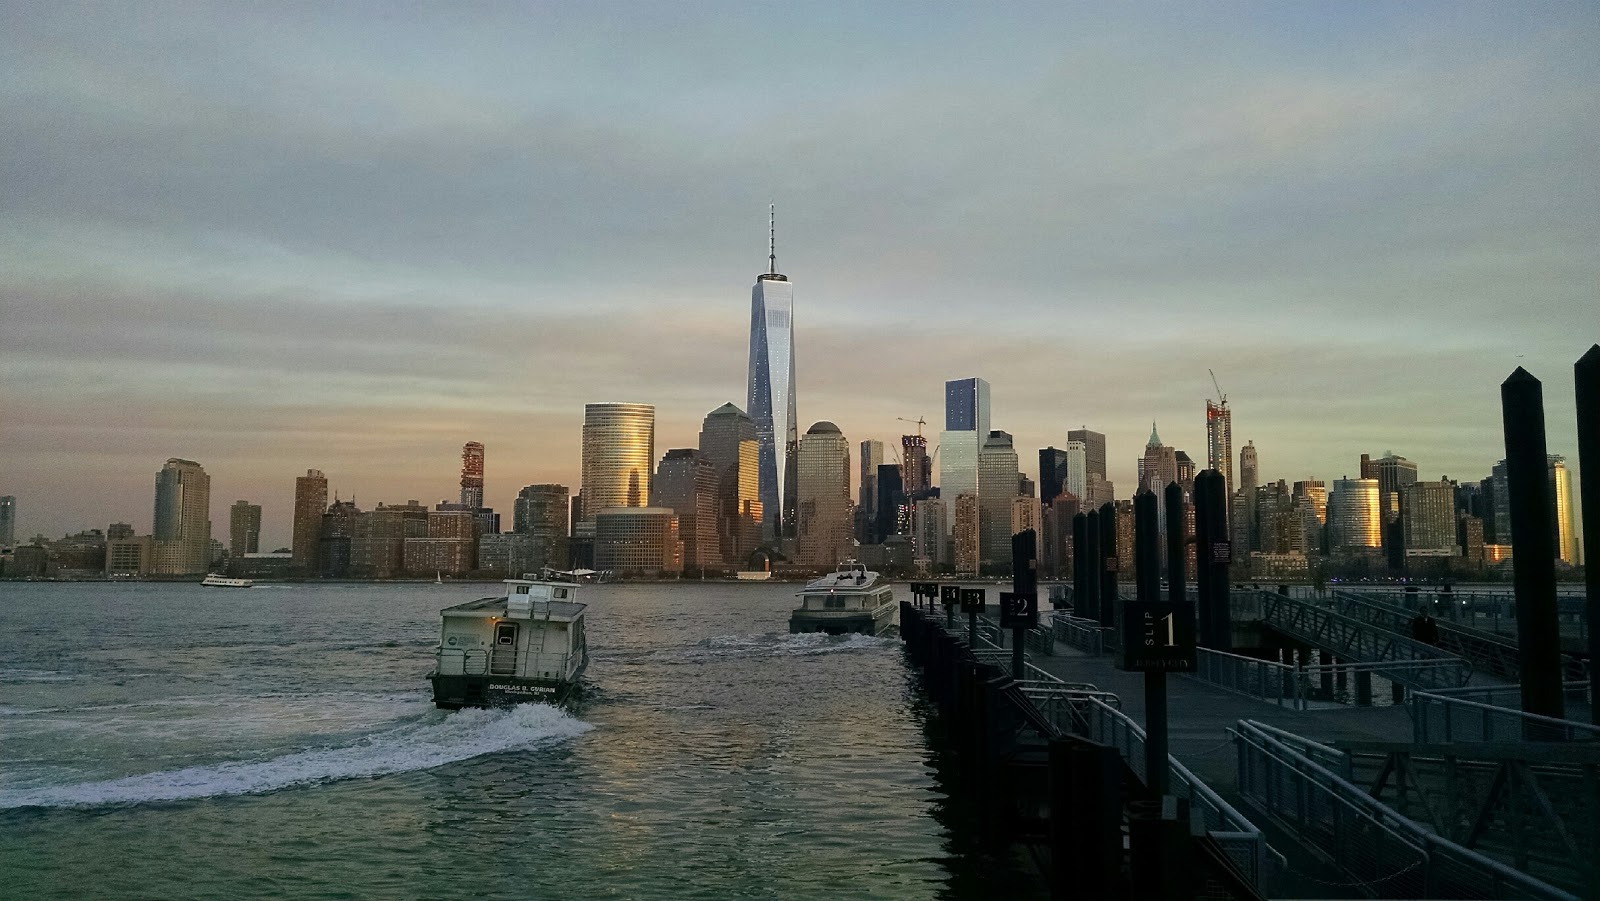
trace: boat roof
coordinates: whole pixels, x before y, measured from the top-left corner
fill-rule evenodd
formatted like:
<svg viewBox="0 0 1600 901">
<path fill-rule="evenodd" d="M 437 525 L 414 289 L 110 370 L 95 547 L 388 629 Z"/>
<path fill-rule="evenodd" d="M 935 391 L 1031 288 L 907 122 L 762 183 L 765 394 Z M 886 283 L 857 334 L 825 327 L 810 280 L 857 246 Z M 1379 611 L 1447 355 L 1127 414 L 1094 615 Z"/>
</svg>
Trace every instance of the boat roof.
<svg viewBox="0 0 1600 901">
<path fill-rule="evenodd" d="M 846 591 L 865 590 L 876 586 L 879 581 L 879 573 L 867 570 L 862 564 L 852 562 L 841 565 L 837 571 L 808 582 L 805 587 L 805 591 L 827 590 L 831 591 L 848 590 Z"/>
<path fill-rule="evenodd" d="M 504 615 L 507 608 L 507 599 L 503 596 L 494 596 L 480 599 L 448 607 L 441 611 L 443 615 L 466 615 L 473 614 Z M 534 605 L 535 616 L 543 620 L 547 606 L 551 619 L 575 620 L 586 609 L 586 605 L 581 603 L 557 601 L 537 601 Z"/>
</svg>

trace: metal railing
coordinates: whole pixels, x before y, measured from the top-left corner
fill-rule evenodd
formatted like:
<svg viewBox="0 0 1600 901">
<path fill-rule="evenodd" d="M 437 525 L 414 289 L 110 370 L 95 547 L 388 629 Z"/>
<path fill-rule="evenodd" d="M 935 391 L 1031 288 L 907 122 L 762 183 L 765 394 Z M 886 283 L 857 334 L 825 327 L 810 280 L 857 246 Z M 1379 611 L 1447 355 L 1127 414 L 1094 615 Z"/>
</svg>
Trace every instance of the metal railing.
<svg viewBox="0 0 1600 901">
<path fill-rule="evenodd" d="M 1250 803 L 1292 831 L 1354 881 L 1361 892 L 1373 897 L 1491 899 L 1516 898 L 1576 901 L 1576 897 L 1531 876 L 1439 836 L 1370 797 L 1361 788 L 1282 738 L 1283 732 L 1244 719 L 1230 729 L 1238 755 L 1238 790 Z"/>
<path fill-rule="evenodd" d="M 1301 692 L 1301 679 L 1292 666 L 1201 647 L 1197 649 L 1197 663 L 1195 671 L 1183 675 L 1237 694 L 1297 709 L 1305 709 L 1305 700 Z"/>
<path fill-rule="evenodd" d="M 1280 869 L 1285 865 L 1284 858 L 1269 847 L 1260 830 L 1175 758 L 1168 754 L 1170 794 L 1189 803 L 1192 830 L 1207 832 L 1240 871 L 1260 887 L 1266 878 L 1269 854 Z M 1115 747 L 1133 771 L 1142 775 L 1145 771 L 1145 730 L 1119 709 L 1096 697 L 1085 697 L 1072 705 L 1073 731 L 1091 740 Z"/>
<path fill-rule="evenodd" d="M 1381 627 L 1312 603 L 1277 595 L 1262 594 L 1265 607 L 1263 621 L 1280 632 L 1332 653 L 1344 661 L 1385 664 L 1394 661 L 1454 661 L 1447 666 L 1375 668 L 1375 672 L 1393 681 L 1417 690 L 1465 685 L 1473 669 L 1470 662 Z"/>
<path fill-rule="evenodd" d="M 1057 612 L 1052 615 L 1052 627 L 1055 641 L 1067 644 L 1091 656 L 1100 656 L 1116 646 L 1114 630 L 1101 626 L 1098 621 Z"/>
<path fill-rule="evenodd" d="M 1433 620 L 1437 633 L 1436 646 L 1449 653 L 1466 658 L 1488 674 L 1513 681 L 1519 680 L 1520 654 L 1516 640 L 1449 619 L 1437 619 Z M 1419 607 L 1429 606 L 1425 601 L 1418 603 L 1418 595 L 1400 596 L 1337 591 L 1333 593 L 1334 610 L 1402 635 L 1409 635 Z M 1563 667 L 1567 678 L 1575 680 L 1588 678 L 1586 661 L 1563 653 Z M 1458 604 L 1446 605 L 1453 614 Z"/>
<path fill-rule="evenodd" d="M 1407 702 L 1413 722 L 1413 741 L 1421 745 L 1454 742 L 1520 742 L 1530 738 L 1547 741 L 1600 741 L 1600 726 L 1575 721 L 1542 716 L 1507 707 L 1496 706 L 1462 698 L 1426 692 L 1414 692 Z"/>
</svg>

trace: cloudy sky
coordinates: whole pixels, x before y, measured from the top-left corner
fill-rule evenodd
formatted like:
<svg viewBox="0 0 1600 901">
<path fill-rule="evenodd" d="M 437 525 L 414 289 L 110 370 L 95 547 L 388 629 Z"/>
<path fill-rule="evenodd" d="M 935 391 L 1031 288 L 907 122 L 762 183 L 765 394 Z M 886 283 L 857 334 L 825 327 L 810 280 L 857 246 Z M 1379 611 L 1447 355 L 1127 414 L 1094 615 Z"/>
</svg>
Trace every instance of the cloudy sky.
<svg viewBox="0 0 1600 901">
<path fill-rule="evenodd" d="M 1419 462 L 1423 477 L 1481 478 L 1502 454 L 1497 385 L 1518 364 L 1545 380 L 1551 451 L 1575 456 L 1571 366 L 1600 332 L 1600 6 L 1590 3 L 1015 5 L 902 3 L 98 4 L 0 2 L 0 493 L 18 496 L 21 532 L 55 534 L 122 520 L 149 529 L 154 475 L 168 456 L 199 460 L 212 476 L 215 530 L 238 497 L 264 505 L 266 544 L 287 543 L 294 476 L 313 466 L 360 503 L 455 497 L 460 444 L 485 442 L 489 501 L 503 510 L 524 483 L 577 483 L 583 403 L 623 400 L 657 405 L 657 451 L 694 444 L 701 416 L 728 400 L 744 406 L 750 283 L 765 267 L 767 203 L 778 203 L 778 265 L 796 284 L 799 419 L 836 421 L 850 440 L 895 439 L 919 415 L 941 426 L 943 380 L 981 374 L 993 384 L 994 426 L 1014 432 L 1026 465 L 1080 424 L 1108 433 L 1112 478 L 1126 491 L 1153 419 L 1165 440 L 1204 462 L 1204 407 L 1213 368 L 1235 411 L 1235 446 L 1253 438 L 1267 479 L 1354 476 L 1358 454 L 1396 451 Z"/>
</svg>

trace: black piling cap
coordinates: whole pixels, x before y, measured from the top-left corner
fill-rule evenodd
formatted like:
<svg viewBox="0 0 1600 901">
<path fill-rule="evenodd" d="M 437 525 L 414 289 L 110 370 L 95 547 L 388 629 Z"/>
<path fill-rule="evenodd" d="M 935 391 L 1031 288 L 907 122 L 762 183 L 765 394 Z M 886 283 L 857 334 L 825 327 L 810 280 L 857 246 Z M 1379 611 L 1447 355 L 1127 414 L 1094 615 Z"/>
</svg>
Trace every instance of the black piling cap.
<svg viewBox="0 0 1600 901">
<path fill-rule="evenodd" d="M 1502 384 L 1503 387 L 1530 384 L 1537 386 L 1541 384 L 1540 380 L 1535 377 L 1521 366 L 1518 366 Z"/>
<path fill-rule="evenodd" d="M 1575 364 L 1575 369 L 1581 371 L 1592 368 L 1600 368 L 1600 344 L 1594 344 Z"/>
</svg>

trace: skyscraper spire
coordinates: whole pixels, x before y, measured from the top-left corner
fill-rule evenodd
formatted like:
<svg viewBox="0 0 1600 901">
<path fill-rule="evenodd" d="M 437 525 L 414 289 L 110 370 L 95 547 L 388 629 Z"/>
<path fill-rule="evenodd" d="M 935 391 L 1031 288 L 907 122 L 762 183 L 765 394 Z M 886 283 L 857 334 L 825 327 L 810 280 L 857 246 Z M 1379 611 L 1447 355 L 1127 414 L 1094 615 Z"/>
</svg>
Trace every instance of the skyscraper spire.
<svg viewBox="0 0 1600 901">
<path fill-rule="evenodd" d="M 775 203 L 769 203 L 769 274 L 777 274 L 775 259 Z"/>
</svg>

